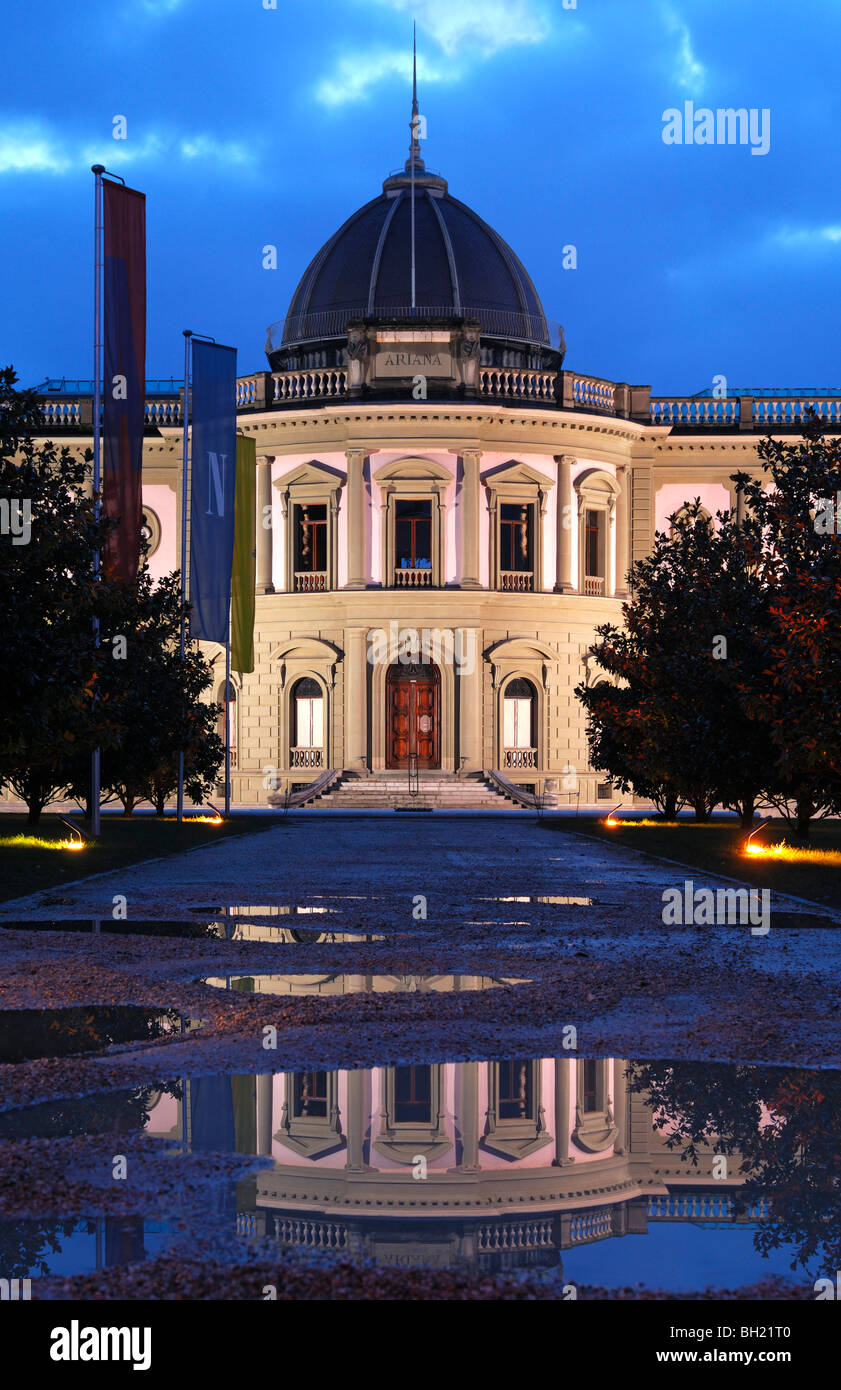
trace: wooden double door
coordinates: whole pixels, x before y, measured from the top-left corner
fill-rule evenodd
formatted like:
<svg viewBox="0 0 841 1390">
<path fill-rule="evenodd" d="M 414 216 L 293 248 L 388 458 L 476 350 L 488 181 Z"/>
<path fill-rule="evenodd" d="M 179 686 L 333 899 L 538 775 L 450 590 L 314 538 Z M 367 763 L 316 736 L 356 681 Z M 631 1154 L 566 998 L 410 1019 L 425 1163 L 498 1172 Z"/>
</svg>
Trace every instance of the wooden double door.
<svg viewBox="0 0 841 1390">
<path fill-rule="evenodd" d="M 404 769 L 414 764 L 419 770 L 440 768 L 440 678 L 436 666 L 418 664 L 391 666 L 387 679 L 387 741 L 386 764 L 388 768 Z"/>
</svg>

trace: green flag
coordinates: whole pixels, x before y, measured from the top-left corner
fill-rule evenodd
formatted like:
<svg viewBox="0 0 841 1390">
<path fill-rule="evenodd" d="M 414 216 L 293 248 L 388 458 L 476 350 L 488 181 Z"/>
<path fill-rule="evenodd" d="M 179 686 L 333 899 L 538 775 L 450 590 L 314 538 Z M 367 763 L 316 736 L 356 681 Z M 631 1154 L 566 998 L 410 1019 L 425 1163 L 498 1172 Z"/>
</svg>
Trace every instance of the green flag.
<svg viewBox="0 0 841 1390">
<path fill-rule="evenodd" d="M 237 435 L 236 448 L 235 525 L 231 597 L 232 609 L 231 634 L 231 668 L 241 673 L 249 673 L 254 671 L 254 649 L 253 638 L 255 610 L 256 552 L 256 440 Z"/>
</svg>

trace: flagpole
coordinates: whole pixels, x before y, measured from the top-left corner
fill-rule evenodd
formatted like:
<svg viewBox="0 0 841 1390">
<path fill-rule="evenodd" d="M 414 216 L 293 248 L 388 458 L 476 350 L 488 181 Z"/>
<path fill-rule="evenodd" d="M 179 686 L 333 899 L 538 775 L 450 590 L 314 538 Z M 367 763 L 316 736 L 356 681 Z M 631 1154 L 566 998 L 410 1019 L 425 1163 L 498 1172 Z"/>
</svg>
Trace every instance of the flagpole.
<svg viewBox="0 0 841 1390">
<path fill-rule="evenodd" d="M 95 518 L 98 527 L 101 517 L 101 425 L 100 421 L 102 362 L 101 303 L 103 216 L 102 177 L 106 167 L 96 163 L 91 169 L 95 176 L 95 246 L 94 345 L 93 420 L 93 483 Z M 100 834 L 101 764 L 99 745 L 92 751 L 91 766 L 91 836 L 97 839 Z M 98 651 L 100 644 L 99 618 L 94 615 L 93 622 L 94 651 Z M 96 582 L 100 569 L 100 551 L 97 543 L 93 558 L 93 575 Z"/>
<path fill-rule="evenodd" d="M 187 528 L 188 482 L 189 420 L 190 411 L 189 402 L 190 358 L 192 330 L 184 330 L 185 348 L 182 448 L 181 527 L 181 601 L 180 656 L 183 683 L 183 670 L 186 658 L 186 607 L 188 595 L 187 578 Z M 179 751 L 177 801 L 177 822 L 183 824 L 184 778 L 184 752 L 182 735 L 182 746 Z"/>
<path fill-rule="evenodd" d="M 231 810 L 231 782 L 230 778 L 231 768 L 230 733 L 230 663 L 231 629 L 230 606 L 229 611 L 225 653 L 226 660 L 225 675 L 225 815 L 229 817 Z"/>
</svg>

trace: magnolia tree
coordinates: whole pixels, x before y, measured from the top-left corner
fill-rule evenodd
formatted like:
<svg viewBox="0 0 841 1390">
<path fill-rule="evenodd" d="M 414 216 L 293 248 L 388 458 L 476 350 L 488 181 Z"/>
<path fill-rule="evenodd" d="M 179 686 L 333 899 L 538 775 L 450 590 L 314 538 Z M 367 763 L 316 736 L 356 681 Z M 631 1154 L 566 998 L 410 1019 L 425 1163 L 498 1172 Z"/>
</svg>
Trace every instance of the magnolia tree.
<svg viewBox="0 0 841 1390">
<path fill-rule="evenodd" d="M 742 672 L 755 668 L 764 647 L 763 635 L 767 622 L 767 597 L 756 563 L 761 546 L 760 528 L 752 520 L 740 527 L 729 513 L 720 513 L 715 528 L 697 500 L 671 519 L 671 531 L 657 534 L 651 555 L 633 566 L 630 576 L 632 597 L 624 606 L 625 626 L 601 625 L 593 655 L 611 681 L 577 688 L 576 693 L 587 711 L 591 759 L 597 769 L 607 771 L 623 790 L 651 798 L 667 816 L 688 802 L 699 820 L 708 819 L 716 803 L 733 808 L 749 824 L 758 796 L 767 784 L 769 744 L 767 729 L 747 710 L 742 691 Z"/>
<path fill-rule="evenodd" d="M 812 818 L 841 811 L 841 439 L 826 439 L 820 422 L 812 412 L 799 442 L 790 444 L 767 438 L 757 448 L 766 475 L 757 481 L 739 474 L 739 482 L 764 544 L 757 571 L 768 595 L 769 620 L 762 628 L 757 668 L 741 667 L 741 697 L 748 715 L 767 730 L 775 780 L 771 795 L 786 815 L 792 807 L 800 833 L 806 835 Z"/>
<path fill-rule="evenodd" d="M 603 625 L 593 654 L 610 681 L 576 689 L 586 709 L 593 766 L 609 773 L 621 788 L 651 798 L 669 815 L 682 801 L 691 804 L 700 820 L 708 817 L 716 803 L 738 811 L 748 825 L 760 799 L 777 806 L 806 836 L 813 816 L 839 812 L 841 800 L 841 441 L 825 439 L 819 420 L 811 416 L 798 443 L 762 440 L 757 450 L 764 476 L 733 475 L 745 502 L 745 519 L 723 511 L 713 527 L 697 501 L 670 519 L 671 531 L 657 534 L 652 554 L 630 570 L 632 597 L 624 607 L 625 628 Z"/>
</svg>

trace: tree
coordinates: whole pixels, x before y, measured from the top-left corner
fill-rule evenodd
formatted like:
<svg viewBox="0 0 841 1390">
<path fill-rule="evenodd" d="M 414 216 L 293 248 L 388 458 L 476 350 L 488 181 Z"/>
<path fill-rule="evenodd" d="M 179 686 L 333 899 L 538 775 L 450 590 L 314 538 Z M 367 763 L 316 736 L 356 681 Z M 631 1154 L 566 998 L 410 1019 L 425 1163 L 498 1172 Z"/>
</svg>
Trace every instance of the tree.
<svg viewBox="0 0 841 1390">
<path fill-rule="evenodd" d="M 694 1168 L 701 1157 L 719 1153 L 734 1158 L 733 1171 L 743 1175 L 742 1187 L 733 1194 L 736 1206 L 748 1210 L 761 1199 L 766 1205 L 769 1217 L 758 1224 L 753 1241 L 762 1255 L 786 1243 L 795 1247 L 792 1268 L 818 1260 L 823 1272 L 834 1275 L 841 1258 L 841 1213 L 837 1198 L 841 1169 L 841 1080 L 836 1072 L 786 1068 L 673 1061 L 630 1064 L 629 1090 L 644 1093 L 656 1128 L 663 1133 L 666 1146 Z"/>
<path fill-rule="evenodd" d="M 206 798 L 224 755 L 224 746 L 215 729 L 219 706 L 204 701 L 213 679 L 211 666 L 195 643 L 187 643 L 184 663 L 180 657 L 180 630 L 182 610 L 179 574 L 173 573 L 154 584 L 143 564 L 133 585 L 116 591 L 108 613 L 109 631 L 103 633 L 100 687 L 118 738 L 102 753 L 102 787 L 121 802 L 127 815 L 143 800 L 151 801 L 162 816 L 167 799 L 177 783 L 178 755 L 182 742 L 185 750 L 185 787 L 194 801 Z M 88 785 L 87 765 L 77 762 L 70 784 L 73 794 L 82 800 Z"/>
<path fill-rule="evenodd" d="M 5 615 L 3 697 L 0 703 L 0 779 L 27 802 L 30 823 L 37 823 L 44 805 L 64 788 L 69 760 L 115 739 L 106 701 L 94 702 L 98 664 L 93 643 L 93 619 L 105 620 L 111 591 L 93 577 L 93 553 L 103 545 L 110 523 L 97 517 L 90 489 L 90 453 L 35 440 L 44 426 L 37 394 L 15 389 L 17 376 L 9 366 L 0 372 L 0 610 Z"/>
<path fill-rule="evenodd" d="M 769 594 L 769 621 L 764 628 L 756 670 L 741 664 L 741 697 L 748 713 L 765 727 L 782 796 L 777 799 L 783 810 L 787 799 L 795 804 L 798 831 L 806 837 L 812 817 L 841 810 L 841 720 L 839 714 L 841 663 L 841 439 L 826 439 L 819 419 L 811 411 L 800 442 L 791 445 L 769 437 L 757 446 L 766 476 L 754 480 L 743 474 L 736 476 L 763 544 L 759 575 Z"/>
<path fill-rule="evenodd" d="M 767 620 L 767 598 L 758 568 L 762 537 L 756 522 L 737 525 L 731 513 L 718 513 L 718 528 L 713 528 L 698 499 L 670 519 L 671 531 L 656 534 L 652 554 L 631 568 L 631 598 L 623 607 L 624 629 L 606 623 L 596 630 L 601 640 L 592 650 L 600 667 L 621 685 L 578 686 L 576 693 L 588 712 L 588 735 L 594 767 L 607 771 L 623 788 L 654 799 L 668 815 L 683 801 L 693 805 L 697 820 L 707 820 L 718 802 L 737 809 L 746 825 L 751 823 L 768 761 L 768 731 L 746 708 L 741 678 L 757 661 Z"/>
</svg>

